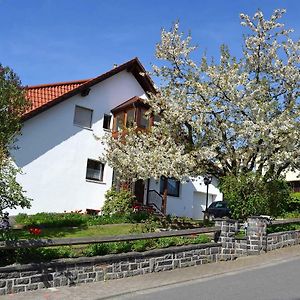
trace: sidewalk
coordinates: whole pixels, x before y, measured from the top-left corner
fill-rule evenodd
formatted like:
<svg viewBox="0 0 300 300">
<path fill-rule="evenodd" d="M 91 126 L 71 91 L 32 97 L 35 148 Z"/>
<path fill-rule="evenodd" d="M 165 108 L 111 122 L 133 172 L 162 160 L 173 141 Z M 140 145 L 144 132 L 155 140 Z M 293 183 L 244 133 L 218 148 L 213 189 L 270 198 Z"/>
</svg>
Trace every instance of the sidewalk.
<svg viewBox="0 0 300 300">
<path fill-rule="evenodd" d="M 272 264 L 280 263 L 282 261 L 289 260 L 300 256 L 300 245 L 289 247 L 273 251 L 257 256 L 252 256 L 242 257 L 234 261 L 220 262 L 203 265 L 159 273 L 152 273 L 145 275 L 115 280 L 79 285 L 75 287 L 68 287 L 52 288 L 30 292 L 1 296 L 0 299 L 5 300 L 11 299 L 18 300 L 38 300 L 42 299 L 53 300 L 76 300 L 87 299 L 91 300 L 113 298 L 119 295 L 125 294 L 137 291 L 190 281 L 202 279 L 204 280 L 214 276 L 233 273 L 254 268 L 266 266 Z"/>
</svg>

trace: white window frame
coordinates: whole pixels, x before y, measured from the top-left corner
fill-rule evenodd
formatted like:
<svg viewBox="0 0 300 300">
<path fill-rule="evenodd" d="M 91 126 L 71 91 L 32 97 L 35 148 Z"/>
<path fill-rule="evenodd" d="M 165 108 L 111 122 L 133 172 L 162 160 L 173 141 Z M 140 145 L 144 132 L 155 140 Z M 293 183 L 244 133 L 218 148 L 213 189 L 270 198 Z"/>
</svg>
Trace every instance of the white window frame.
<svg viewBox="0 0 300 300">
<path fill-rule="evenodd" d="M 88 158 L 87 160 L 86 167 L 86 175 L 85 177 L 87 181 L 97 182 L 99 183 L 103 183 L 104 176 L 104 172 L 105 164 L 99 160 L 93 159 Z M 99 177 L 98 179 L 94 177 L 90 176 L 88 176 L 88 170 L 92 168 L 88 168 L 89 162 L 92 162 L 99 163 L 100 168 L 99 170 L 93 169 L 92 170 L 100 171 L 99 172 Z"/>
</svg>

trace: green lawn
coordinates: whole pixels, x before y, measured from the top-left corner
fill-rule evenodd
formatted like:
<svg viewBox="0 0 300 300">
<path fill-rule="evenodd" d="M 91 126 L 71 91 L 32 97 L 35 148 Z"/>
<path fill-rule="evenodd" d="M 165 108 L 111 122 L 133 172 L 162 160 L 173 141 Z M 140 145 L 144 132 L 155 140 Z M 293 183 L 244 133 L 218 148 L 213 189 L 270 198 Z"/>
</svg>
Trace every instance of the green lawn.
<svg viewBox="0 0 300 300">
<path fill-rule="evenodd" d="M 125 234 L 129 234 L 133 226 L 132 224 L 113 224 L 109 225 L 104 225 L 85 227 L 72 227 L 50 228 L 44 228 L 39 236 L 41 238 L 70 238 L 83 237 L 100 236 L 121 235 Z M 28 230 L 14 230 L 19 239 L 27 239 L 36 238 L 36 235 L 30 234 Z"/>
</svg>

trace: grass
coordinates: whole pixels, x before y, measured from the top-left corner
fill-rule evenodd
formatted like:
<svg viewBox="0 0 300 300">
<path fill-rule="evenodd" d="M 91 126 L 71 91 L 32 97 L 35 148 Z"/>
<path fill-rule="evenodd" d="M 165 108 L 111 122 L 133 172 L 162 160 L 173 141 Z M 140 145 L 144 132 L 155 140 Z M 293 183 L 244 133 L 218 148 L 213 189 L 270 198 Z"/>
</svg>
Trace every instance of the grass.
<svg viewBox="0 0 300 300">
<path fill-rule="evenodd" d="M 42 238 L 69 238 L 86 237 L 99 236 L 122 235 L 129 234 L 132 229 L 132 224 L 112 224 L 110 225 L 93 226 L 75 227 L 49 228 L 43 228 L 40 235 L 37 237 Z M 13 233 L 17 238 L 22 239 L 31 239 L 36 237 L 27 230 L 23 229 L 24 230 L 14 230 Z"/>
</svg>

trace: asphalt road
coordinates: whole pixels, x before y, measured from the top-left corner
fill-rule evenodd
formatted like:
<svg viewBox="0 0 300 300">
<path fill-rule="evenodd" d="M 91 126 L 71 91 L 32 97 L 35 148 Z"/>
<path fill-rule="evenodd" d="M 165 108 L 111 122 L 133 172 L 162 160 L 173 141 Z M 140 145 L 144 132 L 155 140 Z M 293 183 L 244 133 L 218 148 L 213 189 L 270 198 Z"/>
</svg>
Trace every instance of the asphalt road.
<svg viewBox="0 0 300 300">
<path fill-rule="evenodd" d="M 269 299 L 276 300 L 300 300 L 300 244 L 256 256 L 242 257 L 234 261 L 225 261 L 170 271 L 155 273 L 109 281 L 84 284 L 73 287 L 52 288 L 23 293 L 0 296 L 0 300 L 79 300 L 86 299 L 90 300 L 111 299 L 143 299 L 190 300 L 194 299 L 201 300 L 211 299 L 224 300 L 246 299 L 259 300 Z"/>
<path fill-rule="evenodd" d="M 157 300 L 164 299 L 181 300 L 185 299 L 192 300 L 235 300 L 239 299 L 248 300 L 258 299 L 271 300 L 300 300 L 300 258 L 279 262 L 267 266 L 261 267 L 256 267 L 249 270 L 234 272 L 212 277 L 205 279 L 195 280 L 191 282 L 175 284 L 159 288 L 150 289 L 116 297 L 113 299 L 144 299 L 142 300 L 153 299 Z"/>
</svg>

